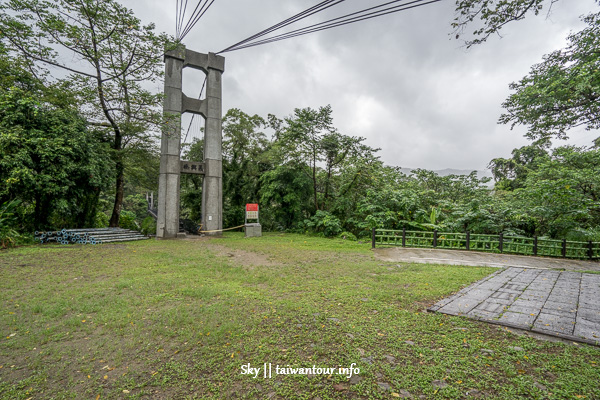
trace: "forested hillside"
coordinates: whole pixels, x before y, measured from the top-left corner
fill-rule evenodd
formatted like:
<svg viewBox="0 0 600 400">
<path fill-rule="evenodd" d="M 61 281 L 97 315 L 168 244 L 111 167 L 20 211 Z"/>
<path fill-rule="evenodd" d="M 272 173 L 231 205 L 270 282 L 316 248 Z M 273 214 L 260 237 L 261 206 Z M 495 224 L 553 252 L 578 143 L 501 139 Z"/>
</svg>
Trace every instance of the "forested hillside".
<svg viewBox="0 0 600 400">
<path fill-rule="evenodd" d="M 236 226 L 244 223 L 244 204 L 257 201 L 261 207 L 261 222 L 265 230 L 313 233 L 328 236 L 367 237 L 372 227 L 483 233 L 500 233 L 588 240 L 600 238 L 600 150 L 596 148 L 561 147 L 550 149 L 548 142 L 539 142 L 514 150 L 511 159 L 493 159 L 489 165 L 496 183 L 491 189 L 487 178 L 478 179 L 476 174 L 439 176 L 432 171 L 417 169 L 410 176 L 402 173 L 399 166 L 386 165 L 377 157 L 378 150 L 364 144 L 365 138 L 346 136 L 336 130 L 331 117 L 331 106 L 297 109 L 287 118 L 249 116 L 239 109 L 229 109 L 223 120 L 224 160 L 224 227 Z M 97 131 L 86 125 L 76 109 L 52 97 L 52 88 L 38 89 L 33 76 L 30 85 L 3 87 L 0 114 L 2 128 L 0 173 L 3 184 L 1 195 L 3 219 L 9 218 L 13 229 L 25 234 L 42 229 L 107 226 L 113 194 L 111 184 L 115 166 L 108 146 Z M 155 144 L 131 153 L 128 159 L 121 225 L 152 230 L 153 220 L 146 213 L 145 193 L 157 190 L 158 152 Z M 186 174 L 182 178 L 182 217 L 200 221 L 201 177 Z M 196 141 L 184 150 L 183 159 L 202 161 L 202 141 Z"/>
<path fill-rule="evenodd" d="M 554 238 L 593 239 L 599 236 L 600 150 L 594 147 L 587 148 L 565 146 L 551 149 L 548 141 L 539 141 L 514 151 L 510 159 L 495 158 L 489 164 L 495 183 L 490 189 L 486 178 L 478 179 L 476 174 L 440 176 L 431 171 L 417 169 L 410 175 L 403 174 L 398 166 L 385 165 L 377 156 L 378 150 L 365 145 L 363 138 L 344 136 L 333 127 L 330 106 L 317 109 L 296 109 L 292 115 L 281 120 L 270 114 L 266 120 L 258 116 L 249 116 L 239 110 L 229 110 L 224 119 L 224 170 L 225 226 L 235 226 L 243 223 L 243 205 L 247 202 L 258 202 L 261 206 L 261 220 L 266 229 L 320 233 L 326 236 L 345 235 L 368 236 L 371 227 L 451 231 L 455 232 L 498 233 L 545 236 Z M 184 208 L 194 217 L 200 185 L 195 177 L 184 182 Z M 202 146 L 199 141 L 190 148 L 190 157 L 198 157 Z M 275 133 L 270 140 L 263 131 L 270 127 Z"/>
</svg>

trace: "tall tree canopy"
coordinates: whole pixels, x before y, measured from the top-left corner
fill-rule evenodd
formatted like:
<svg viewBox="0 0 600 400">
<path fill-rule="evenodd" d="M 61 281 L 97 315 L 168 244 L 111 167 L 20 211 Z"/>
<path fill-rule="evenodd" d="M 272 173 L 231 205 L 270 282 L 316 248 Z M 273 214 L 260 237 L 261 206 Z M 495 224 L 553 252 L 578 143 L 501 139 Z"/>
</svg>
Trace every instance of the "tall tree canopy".
<svg viewBox="0 0 600 400">
<path fill-rule="evenodd" d="M 502 104 L 506 111 L 500 118 L 501 123 L 510 123 L 513 128 L 517 124 L 529 127 L 527 136 L 533 139 L 537 139 L 550 137 L 565 138 L 569 129 L 582 126 L 589 130 L 600 128 L 600 12 L 587 15 L 584 19 L 588 26 L 580 32 L 569 34 L 567 47 L 545 56 L 543 62 L 533 66 L 529 74 L 520 81 L 509 86 L 516 91 Z"/>
<path fill-rule="evenodd" d="M 457 39 L 463 38 L 467 47 L 469 47 L 485 42 L 491 35 L 500 34 L 501 29 L 508 23 L 524 19 L 530 15 L 538 15 L 544 10 L 549 11 L 554 3 L 558 2 L 558 0 L 456 0 L 455 18 L 452 24 Z M 473 29 L 472 34 L 466 34 L 466 38 L 462 37 L 466 31 Z"/>
<path fill-rule="evenodd" d="M 69 226 L 93 226 L 96 207 L 100 190 L 105 188 L 111 171 L 108 151 L 87 128 L 84 119 L 73 110 L 62 108 L 37 100 L 35 95 L 15 87 L 0 91 L 0 181 L 0 202 L 15 199 L 20 200 L 25 208 L 23 212 L 28 230 L 43 229 L 56 225 Z"/>
<path fill-rule="evenodd" d="M 36 65 L 38 70 L 52 66 L 63 70 L 69 75 L 66 79 L 77 92 L 81 103 L 81 109 L 89 123 L 103 128 L 106 141 L 111 144 L 116 168 L 115 179 L 115 194 L 110 226 L 117 226 L 123 198 L 126 147 L 148 147 L 151 132 L 159 128 L 161 117 L 160 109 L 161 95 L 145 89 L 148 84 L 159 79 L 162 73 L 162 54 L 170 41 L 166 35 L 156 35 L 152 24 L 143 26 L 130 10 L 113 0 L 75 0 L 9 0 L 0 5 L 0 27 L 2 43 L 11 50 L 18 53 Z"/>
<path fill-rule="evenodd" d="M 313 201 L 315 210 L 328 210 L 334 190 L 333 174 L 340 171 L 346 160 L 362 156 L 367 156 L 377 151 L 363 144 L 365 138 L 359 137 L 352 137 L 340 134 L 333 125 L 332 108 L 328 105 L 317 109 L 307 108 L 294 110 L 294 114 L 283 121 L 276 121 L 271 117 L 271 125 L 276 128 L 276 135 L 281 153 L 282 162 L 293 162 L 297 165 L 305 167 L 301 170 L 313 181 Z M 323 164 L 323 173 L 318 172 Z"/>
<path fill-rule="evenodd" d="M 542 62 L 533 66 L 529 74 L 516 83 L 511 83 L 510 88 L 516 91 L 502 104 L 506 111 L 498 121 L 512 126 L 523 125 L 528 127 L 527 137 L 535 140 L 553 137 L 566 138 L 570 129 L 580 127 L 591 130 L 600 128 L 600 51 L 600 13 L 595 11 L 582 19 L 587 25 L 584 30 L 569 34 L 567 47 L 545 56 Z M 453 27 L 457 38 L 463 38 L 467 47 L 483 43 L 493 34 L 498 34 L 506 24 L 523 19 L 530 15 L 539 15 L 544 9 L 547 13 L 558 0 L 457 0 Z M 473 33 L 461 36 L 468 30 Z"/>
</svg>

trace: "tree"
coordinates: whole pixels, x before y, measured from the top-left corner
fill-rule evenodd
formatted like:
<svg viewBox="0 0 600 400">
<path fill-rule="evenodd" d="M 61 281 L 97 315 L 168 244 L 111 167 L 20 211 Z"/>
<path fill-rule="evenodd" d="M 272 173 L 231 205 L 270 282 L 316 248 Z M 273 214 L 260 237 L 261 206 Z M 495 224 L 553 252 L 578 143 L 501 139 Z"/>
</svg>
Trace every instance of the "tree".
<svg viewBox="0 0 600 400">
<path fill-rule="evenodd" d="M 492 173 L 496 184 L 495 186 L 497 190 L 516 190 L 514 189 L 525 187 L 527 176 L 529 172 L 538 168 L 539 163 L 548 158 L 548 149 L 551 143 L 547 142 L 542 143 L 536 142 L 537 143 L 512 150 L 512 159 L 496 158 L 491 160 L 488 166 Z"/>
<path fill-rule="evenodd" d="M 277 165 L 272 169 L 265 172 L 260 176 L 260 183 L 261 187 L 260 196 L 260 201 L 262 206 L 261 223 L 265 223 L 269 229 L 286 230 L 297 228 L 299 224 L 305 218 L 309 217 L 310 213 L 310 208 L 312 183 L 309 175 L 303 172 L 304 166 L 298 166 L 293 162 L 289 162 L 281 165 Z"/>
<path fill-rule="evenodd" d="M 335 133 L 335 128 L 333 127 L 331 114 L 332 112 L 331 106 L 327 105 L 316 110 L 309 108 L 294 110 L 294 115 L 285 119 L 286 127 L 281 131 L 276 132 L 276 136 L 280 144 L 285 148 L 284 152 L 287 156 L 288 161 L 293 160 L 299 165 L 307 165 L 301 170 L 310 177 L 313 183 L 313 202 L 315 211 L 319 209 L 317 172 L 318 164 L 324 160 L 321 148 L 321 142 L 324 135 Z"/>
<path fill-rule="evenodd" d="M 547 8 L 549 12 L 553 4 L 559 0 L 456 0 L 455 18 L 452 25 L 456 39 L 460 38 L 467 29 L 471 29 L 474 24 L 476 27 L 472 34 L 473 38 L 464 41 L 467 47 L 483 43 L 493 34 L 499 34 L 502 28 L 508 23 L 521 20 L 530 14 L 539 15 L 541 11 Z"/>
<path fill-rule="evenodd" d="M 340 134 L 333 125 L 332 115 L 332 109 L 329 105 L 317 109 L 307 108 L 294 110 L 294 115 L 285 119 L 285 126 L 278 120 L 270 118 L 271 124 L 276 130 L 276 137 L 285 162 L 292 161 L 297 165 L 303 167 L 302 171 L 313 181 L 313 204 L 315 210 L 327 210 L 332 193 L 332 175 L 341 168 L 347 158 L 371 154 L 377 150 L 362 144 L 365 139 L 361 137 L 352 137 Z M 318 174 L 324 164 L 324 174 Z M 322 201 L 319 203 L 319 193 L 322 193 Z"/>
<path fill-rule="evenodd" d="M 582 31 L 568 35 L 568 46 L 564 49 L 555 51 L 544 57 L 544 61 L 533 66 L 529 74 L 519 82 L 510 84 L 510 88 L 516 91 L 502 104 L 507 112 L 500 117 L 500 123 L 511 123 L 511 128 L 517 125 L 526 125 L 529 129 L 527 136 L 532 139 L 548 138 L 549 137 L 566 138 L 569 129 L 582 126 L 587 130 L 600 129 L 600 13 L 587 15 L 583 20 L 589 25 Z"/>
<path fill-rule="evenodd" d="M 330 208 L 332 213 L 339 217 L 343 223 L 345 231 L 349 231 L 358 236 L 369 227 L 365 223 L 365 214 L 359 208 L 365 196 L 369 190 L 380 191 L 388 185 L 392 186 L 400 183 L 402 174 L 397 167 L 384 166 L 382 161 L 372 152 L 366 152 L 359 155 L 347 157 L 342 166 L 335 177 L 335 183 L 337 192 Z"/>
<path fill-rule="evenodd" d="M 162 73 L 162 55 L 169 41 L 167 35 L 155 35 L 153 25 L 143 26 L 130 10 L 111 0 L 98 1 L 94 0 L 40 0 L 9 0 L 0 6 L 0 28 L 4 45 L 11 50 L 20 54 L 40 68 L 50 66 L 61 69 L 70 75 L 65 79 L 77 90 L 83 113 L 90 123 L 103 129 L 106 141 L 111 144 L 115 166 L 115 194 L 110 226 L 117 226 L 123 198 L 125 162 L 124 149 L 128 147 L 146 147 L 152 145 L 151 132 L 159 129 L 161 118 L 159 107 L 162 96 L 151 92 L 143 86 L 158 80 Z M 71 63 L 61 62 L 60 54 L 69 53 Z"/>
<path fill-rule="evenodd" d="M 181 214 L 194 221 L 201 221 L 202 217 L 201 213 L 202 197 L 202 178 L 200 175 L 192 174 L 182 174 L 181 177 L 180 190 L 183 209 Z M 204 161 L 204 143 L 203 139 L 194 139 L 194 140 L 184 153 L 183 159 L 190 161 Z"/>
<path fill-rule="evenodd" d="M 600 111 L 599 107 L 600 91 L 600 51 L 600 13 L 592 13 L 583 18 L 588 26 L 580 32 L 572 33 L 568 36 L 568 47 L 545 56 L 543 62 L 533 66 L 529 74 L 519 82 L 510 84 L 510 88 L 516 91 L 502 104 L 507 112 L 501 115 L 499 122 L 512 125 L 525 125 L 529 127 L 527 136 L 532 139 L 542 139 L 551 137 L 566 138 L 569 129 L 582 126 L 589 130 L 598 129 L 600 125 Z M 503 27 L 512 21 L 522 20 L 529 15 L 537 15 L 545 8 L 549 13 L 552 5 L 559 0 L 457 0 L 455 16 L 452 26 L 458 39 L 466 29 L 470 29 L 475 26 L 473 34 L 464 41 L 467 47 L 483 43 L 493 34 L 498 34 Z"/>
<path fill-rule="evenodd" d="M 267 153 L 270 143 L 264 134 L 260 129 L 266 125 L 265 119 L 257 115 L 250 116 L 238 109 L 229 109 L 223 119 L 223 187 L 224 219 L 228 226 L 241 225 L 244 221 L 244 204 L 251 202 L 259 202 L 260 177 L 263 172 L 271 168 Z"/>
<path fill-rule="evenodd" d="M 329 209 L 331 198 L 335 196 L 334 180 L 334 176 L 340 173 L 343 168 L 351 166 L 349 164 L 355 163 L 362 159 L 369 159 L 380 149 L 374 149 L 361 143 L 366 139 L 361 137 L 351 137 L 335 132 L 326 134 L 322 137 L 320 145 L 325 163 L 324 173 L 324 190 L 322 204 L 322 210 Z M 348 163 L 349 159 L 351 163 Z"/>
<path fill-rule="evenodd" d="M 9 200 L 17 199 L 22 202 L 29 221 L 27 228 L 29 230 L 61 226 L 90 226 L 94 220 L 99 193 L 106 185 L 112 169 L 108 151 L 87 128 L 84 120 L 72 110 L 60 108 L 39 101 L 34 94 L 25 92 L 21 89 L 14 87 L 9 90 L 0 91 L 0 173 L 0 203 Z"/>
</svg>

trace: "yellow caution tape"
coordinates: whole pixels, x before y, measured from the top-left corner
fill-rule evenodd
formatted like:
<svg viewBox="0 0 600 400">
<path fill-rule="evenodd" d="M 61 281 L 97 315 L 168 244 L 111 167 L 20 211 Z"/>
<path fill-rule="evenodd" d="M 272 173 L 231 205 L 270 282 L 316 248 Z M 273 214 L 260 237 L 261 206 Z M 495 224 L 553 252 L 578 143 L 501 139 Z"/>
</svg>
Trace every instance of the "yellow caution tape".
<svg viewBox="0 0 600 400">
<path fill-rule="evenodd" d="M 238 226 L 230 228 L 217 230 L 213 230 L 205 231 L 199 230 L 198 233 L 204 233 L 219 232 L 231 230 L 237 229 L 245 226 L 246 225 L 242 225 Z M 201 226 L 200 229 L 202 228 Z"/>
</svg>

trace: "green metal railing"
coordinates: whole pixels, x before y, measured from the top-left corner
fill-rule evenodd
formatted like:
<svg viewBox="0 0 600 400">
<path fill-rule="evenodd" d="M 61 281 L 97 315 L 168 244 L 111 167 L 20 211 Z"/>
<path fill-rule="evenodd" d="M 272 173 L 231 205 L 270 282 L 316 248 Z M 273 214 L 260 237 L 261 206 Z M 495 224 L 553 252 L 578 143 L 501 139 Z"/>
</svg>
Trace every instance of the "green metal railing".
<svg viewBox="0 0 600 400">
<path fill-rule="evenodd" d="M 550 239 L 544 239 L 516 236 L 493 235 L 462 233 L 452 233 L 432 231 L 418 231 L 379 229 L 372 229 L 372 247 L 374 248 L 378 245 L 423 248 L 457 249 L 523 255 L 558 257 L 578 259 L 600 259 L 600 242 L 589 241 L 585 242 Z"/>
</svg>

